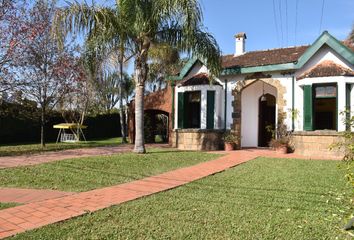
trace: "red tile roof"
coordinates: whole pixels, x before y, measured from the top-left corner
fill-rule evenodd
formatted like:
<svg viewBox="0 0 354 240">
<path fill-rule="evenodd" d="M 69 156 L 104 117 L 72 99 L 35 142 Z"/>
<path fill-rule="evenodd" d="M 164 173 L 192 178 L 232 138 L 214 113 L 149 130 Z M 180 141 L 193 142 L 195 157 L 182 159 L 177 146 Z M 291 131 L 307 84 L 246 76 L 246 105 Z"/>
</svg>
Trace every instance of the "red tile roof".
<svg viewBox="0 0 354 240">
<path fill-rule="evenodd" d="M 333 62 L 334 61 L 325 60 L 318 64 L 313 67 L 298 77 L 297 80 L 303 79 L 306 78 L 323 77 L 336 76 L 354 76 L 354 71 L 348 68 L 346 68 L 340 65 Z"/>
<path fill-rule="evenodd" d="M 247 52 L 242 55 L 237 56 L 231 55 L 224 55 L 222 58 L 222 68 L 241 67 L 248 67 L 268 65 L 278 64 L 289 63 L 297 61 L 300 56 L 304 53 L 309 46 L 297 46 L 299 47 L 294 47 L 274 49 L 268 50 Z"/>
</svg>

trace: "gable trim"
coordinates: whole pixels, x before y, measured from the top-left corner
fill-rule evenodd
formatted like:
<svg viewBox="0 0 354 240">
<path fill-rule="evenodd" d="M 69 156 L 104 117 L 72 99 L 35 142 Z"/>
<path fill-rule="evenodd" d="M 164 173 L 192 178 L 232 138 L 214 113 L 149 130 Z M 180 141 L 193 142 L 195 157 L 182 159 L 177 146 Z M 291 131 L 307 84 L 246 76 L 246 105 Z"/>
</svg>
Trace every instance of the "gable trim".
<svg viewBox="0 0 354 240">
<path fill-rule="evenodd" d="M 354 53 L 347 47 L 339 41 L 336 39 L 326 31 L 324 31 L 321 35 L 305 52 L 302 56 L 301 56 L 296 64 L 296 68 L 298 69 L 304 66 L 308 61 L 322 46 L 326 44 L 328 46 L 340 55 L 350 63 L 354 65 Z"/>
<path fill-rule="evenodd" d="M 281 70 L 294 70 L 302 68 L 309 60 L 322 46 L 326 44 L 328 46 L 349 62 L 350 64 L 354 65 L 354 52 L 326 31 L 324 31 L 296 62 L 292 62 L 288 63 L 249 67 L 238 67 L 226 68 L 221 71 L 221 76 L 241 74 L 246 74 L 258 72 L 283 71 Z M 193 58 L 189 60 L 183 68 L 178 76 L 169 76 L 168 79 L 175 81 L 179 81 L 183 79 L 187 75 L 197 62 L 204 63 L 197 58 L 193 57 Z"/>
</svg>

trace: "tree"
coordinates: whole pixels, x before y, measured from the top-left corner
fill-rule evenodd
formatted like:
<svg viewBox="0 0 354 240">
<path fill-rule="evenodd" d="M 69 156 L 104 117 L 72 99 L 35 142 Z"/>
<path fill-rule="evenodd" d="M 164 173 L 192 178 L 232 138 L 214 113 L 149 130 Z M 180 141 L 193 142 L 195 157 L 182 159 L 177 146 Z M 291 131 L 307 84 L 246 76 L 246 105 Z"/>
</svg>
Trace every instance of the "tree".
<svg viewBox="0 0 354 240">
<path fill-rule="evenodd" d="M 0 0 L 0 94 L 7 92 L 13 89 L 16 82 L 14 81 L 16 72 L 15 69 L 17 63 L 23 51 L 27 47 L 26 43 L 38 34 L 33 26 L 26 21 L 25 15 L 26 7 L 26 1 L 6 0 Z"/>
<path fill-rule="evenodd" d="M 129 53 L 125 47 L 124 42 L 119 44 L 119 48 L 117 49 L 113 48 L 108 59 L 107 58 L 110 69 L 113 73 L 112 75 L 115 76 L 117 85 L 116 86 L 116 92 L 117 96 L 115 104 L 119 103 L 120 117 L 122 140 L 122 142 L 125 143 L 127 142 L 127 130 L 125 114 L 124 107 L 124 102 L 126 93 L 125 92 L 124 84 L 126 84 L 130 81 L 132 81 L 128 74 L 124 70 L 125 66 L 126 67 L 131 56 L 125 56 Z"/>
<path fill-rule="evenodd" d="M 96 45 L 95 39 L 85 40 L 84 50 L 82 54 L 82 59 L 85 76 L 91 88 L 92 95 L 90 101 L 90 107 L 89 109 L 91 113 L 96 113 L 106 111 L 105 106 L 106 104 L 103 98 L 103 94 L 101 92 L 103 88 L 99 84 L 103 81 L 104 75 L 104 65 L 103 65 L 105 58 L 105 51 L 103 51 L 102 46 Z"/>
<path fill-rule="evenodd" d="M 183 51 L 190 52 L 197 57 L 202 59 L 208 66 L 212 74 L 218 74 L 220 67 L 220 51 L 215 39 L 212 35 L 204 30 L 202 22 L 202 12 L 198 0 L 121 0 L 116 2 L 115 8 L 94 6 L 90 6 L 85 3 L 80 4 L 76 2 L 59 11 L 56 18 L 56 33 L 60 35 L 61 31 L 74 33 L 83 32 L 89 35 L 98 35 L 103 36 L 103 40 L 115 43 L 119 46 L 119 42 L 128 42 L 134 55 L 135 108 L 135 143 L 134 152 L 139 153 L 145 153 L 144 138 L 144 95 L 145 83 L 148 76 L 148 60 L 149 54 L 152 44 L 160 44 L 164 43 Z M 121 39 L 122 33 L 128 39 Z"/>
<path fill-rule="evenodd" d="M 178 70 L 182 67 L 181 61 L 178 50 L 166 44 L 160 44 L 152 47 L 149 56 L 149 70 L 148 81 L 152 87 L 152 91 L 161 90 L 166 84 L 166 77 L 168 76 L 175 75 Z"/>
<path fill-rule="evenodd" d="M 348 39 L 353 45 L 354 43 L 354 24 L 351 31 L 351 33 L 349 35 Z"/>
<path fill-rule="evenodd" d="M 45 134 L 44 129 L 47 117 L 47 112 L 51 110 L 71 91 L 75 81 L 79 81 L 82 76 L 80 69 L 80 61 L 75 55 L 75 49 L 66 43 L 63 47 L 59 47 L 58 43 L 51 36 L 52 23 L 55 10 L 55 1 L 38 0 L 33 6 L 30 11 L 28 20 L 32 26 L 35 26 L 37 34 L 31 39 L 25 42 L 28 46 L 24 52 L 19 66 L 17 70 L 19 73 L 21 85 L 20 89 L 24 94 L 26 98 L 37 103 L 41 111 L 41 146 L 45 147 Z"/>
<path fill-rule="evenodd" d="M 61 111 L 62 115 L 66 122 L 81 124 L 82 125 L 83 123 L 91 103 L 95 95 L 94 89 L 89 78 L 86 73 L 84 65 L 85 60 L 81 58 L 78 66 L 77 66 L 76 70 L 80 72 L 78 75 L 79 76 L 79 81 L 74 81 L 71 83 L 70 90 L 63 96 L 58 104 Z M 77 136 L 81 136 L 78 133 Z"/>
<path fill-rule="evenodd" d="M 340 114 L 344 116 L 343 120 L 347 127 L 346 131 L 342 133 L 341 141 L 339 141 L 332 145 L 331 148 L 344 153 L 344 156 L 342 160 L 342 166 L 346 172 L 344 177 L 348 182 L 354 191 L 354 132 L 352 131 L 354 127 L 354 116 L 350 116 L 351 114 L 350 110 L 348 109 Z M 350 219 L 344 228 L 346 230 L 354 230 L 354 218 L 352 214 Z M 353 199 L 354 195 L 350 198 Z"/>
</svg>

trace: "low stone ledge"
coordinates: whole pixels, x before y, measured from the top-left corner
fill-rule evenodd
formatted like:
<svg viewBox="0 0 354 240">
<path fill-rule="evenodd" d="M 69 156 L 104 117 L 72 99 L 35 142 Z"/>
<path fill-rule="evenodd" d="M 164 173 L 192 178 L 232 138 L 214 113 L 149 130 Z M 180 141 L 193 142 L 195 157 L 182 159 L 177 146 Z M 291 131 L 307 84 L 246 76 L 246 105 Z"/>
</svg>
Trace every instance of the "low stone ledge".
<svg viewBox="0 0 354 240">
<path fill-rule="evenodd" d="M 333 131 L 314 131 L 312 132 L 297 132 L 293 134 L 292 143 L 295 149 L 295 153 L 309 157 L 314 156 L 326 158 L 338 158 L 343 157 L 344 153 L 339 149 L 331 149 L 331 146 L 341 140 L 341 133 Z"/>
<path fill-rule="evenodd" d="M 343 133 L 332 130 L 316 130 L 314 131 L 296 131 L 291 134 L 294 136 L 341 136 L 342 134 Z"/>
<path fill-rule="evenodd" d="M 171 138 L 172 136 L 172 146 L 179 149 L 188 150 L 218 150 L 222 149 L 223 142 L 222 141 L 222 136 L 225 130 L 215 129 L 177 129 L 172 132 Z"/>
<path fill-rule="evenodd" d="M 174 129 L 173 132 L 184 133 L 223 133 L 226 131 L 223 129 L 201 129 L 192 128 L 188 129 Z"/>
</svg>

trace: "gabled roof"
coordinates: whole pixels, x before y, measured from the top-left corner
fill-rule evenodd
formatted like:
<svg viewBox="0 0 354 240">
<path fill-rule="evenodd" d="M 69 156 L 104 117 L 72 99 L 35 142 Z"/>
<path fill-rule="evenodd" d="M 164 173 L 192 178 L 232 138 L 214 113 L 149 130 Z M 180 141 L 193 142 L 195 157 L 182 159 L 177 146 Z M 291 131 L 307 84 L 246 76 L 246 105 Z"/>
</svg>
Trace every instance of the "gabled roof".
<svg viewBox="0 0 354 240">
<path fill-rule="evenodd" d="M 305 52 L 298 60 L 297 65 L 296 63 L 297 68 L 300 68 L 325 44 L 335 51 L 350 63 L 354 65 L 354 54 L 353 50 L 348 47 L 342 42 L 339 41 L 331 35 L 326 31 L 324 31 L 321 35 Z"/>
<path fill-rule="evenodd" d="M 333 62 L 334 61 L 325 60 L 318 64 L 313 67 L 304 73 L 297 77 L 297 80 L 300 80 L 306 78 L 322 77 L 339 76 L 354 76 L 354 71 L 351 70 Z"/>
<path fill-rule="evenodd" d="M 290 63 L 296 62 L 299 58 L 306 50 L 309 46 L 297 46 L 299 47 L 294 47 L 274 49 L 261 51 L 255 51 L 247 52 L 244 54 L 237 56 L 232 55 L 228 55 L 222 56 L 222 68 L 243 67 L 249 67 L 269 65 L 277 64 Z"/>
<path fill-rule="evenodd" d="M 221 75 L 240 74 L 245 74 L 249 73 L 273 71 L 294 70 L 301 68 L 321 47 L 325 45 L 331 48 L 349 62 L 354 65 L 354 46 L 347 46 L 342 42 L 341 42 L 336 39 L 325 30 L 316 40 L 311 46 L 303 46 L 257 51 L 247 52 L 239 56 L 229 55 L 222 56 L 221 62 L 223 70 Z M 178 76 L 171 77 L 172 80 L 182 80 L 199 60 L 194 58 L 187 63 Z"/>
</svg>

